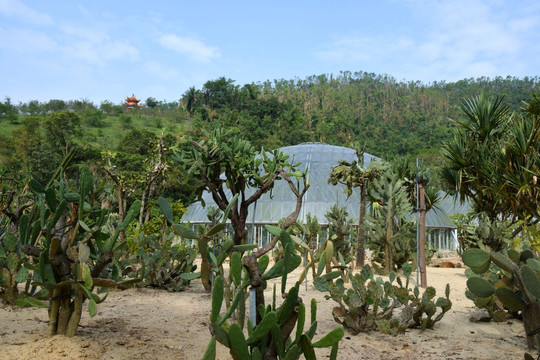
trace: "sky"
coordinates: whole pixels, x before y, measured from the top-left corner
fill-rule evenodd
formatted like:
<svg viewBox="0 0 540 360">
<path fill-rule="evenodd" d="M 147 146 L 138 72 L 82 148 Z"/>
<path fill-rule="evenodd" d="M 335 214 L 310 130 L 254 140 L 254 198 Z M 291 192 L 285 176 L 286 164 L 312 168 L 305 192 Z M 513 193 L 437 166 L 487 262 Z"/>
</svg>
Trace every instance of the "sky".
<svg viewBox="0 0 540 360">
<path fill-rule="evenodd" d="M 46 102 L 52 99 L 72 100 L 83 99 L 99 104 L 105 100 L 118 104 L 133 94 L 144 102 L 149 97 L 168 102 L 178 101 L 191 86 L 201 90 L 205 82 L 223 77 L 234 80 L 236 85 L 286 79 L 304 79 L 312 75 L 331 74 L 338 76 L 341 71 L 364 72 L 393 76 L 397 81 L 420 81 L 427 84 L 437 81 L 452 82 L 468 78 L 507 76 L 522 78 L 540 76 L 540 2 L 536 0 L 363 0 L 277 0 L 225 1 L 211 0 L 189 1 L 181 0 L 125 1 L 96 0 L 88 1 L 66 0 L 0 0 L 0 102 L 9 97 L 14 104 L 35 100 Z"/>
</svg>

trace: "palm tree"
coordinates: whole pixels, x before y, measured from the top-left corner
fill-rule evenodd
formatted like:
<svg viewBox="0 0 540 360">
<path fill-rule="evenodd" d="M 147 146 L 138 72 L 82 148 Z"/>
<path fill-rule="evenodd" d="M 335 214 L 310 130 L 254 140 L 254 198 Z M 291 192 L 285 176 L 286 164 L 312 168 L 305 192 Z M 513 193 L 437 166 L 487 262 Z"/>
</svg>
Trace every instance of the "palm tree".
<svg viewBox="0 0 540 360">
<path fill-rule="evenodd" d="M 502 101 L 502 97 L 496 97 L 492 100 L 483 95 L 464 101 L 461 105 L 462 112 L 466 115 L 464 119 L 453 120 L 457 127 L 453 137 L 443 146 L 442 155 L 447 161 L 441 173 L 442 177 L 452 192 L 457 192 L 461 195 L 462 199 L 467 198 L 471 200 L 476 210 L 485 212 L 492 222 L 501 214 L 506 217 L 504 209 L 506 205 L 501 193 L 503 183 L 502 178 L 503 171 L 499 167 L 499 163 L 495 161 L 497 154 L 501 152 L 511 118 L 507 105 Z"/>
<path fill-rule="evenodd" d="M 186 110 L 190 115 L 193 113 L 194 109 L 196 106 L 200 92 L 195 89 L 195 87 L 190 87 L 186 92 L 184 95 L 182 100 L 184 101 Z"/>
<path fill-rule="evenodd" d="M 474 206 L 475 212 L 484 212 L 491 222 L 509 219 L 512 225 L 521 220 L 525 225 L 537 223 L 539 218 L 539 196 L 538 175 L 540 171 L 540 99 L 534 94 L 531 102 L 525 106 L 521 116 L 510 113 L 500 97 L 489 99 L 482 95 L 462 103 L 461 107 L 466 119 L 454 121 L 457 126 L 454 136 L 443 146 L 442 153 L 446 163 L 441 173 L 443 179 L 451 191 L 458 192 L 462 198 L 468 198 Z M 523 227 L 519 226 L 513 234 L 517 235 Z"/>
</svg>

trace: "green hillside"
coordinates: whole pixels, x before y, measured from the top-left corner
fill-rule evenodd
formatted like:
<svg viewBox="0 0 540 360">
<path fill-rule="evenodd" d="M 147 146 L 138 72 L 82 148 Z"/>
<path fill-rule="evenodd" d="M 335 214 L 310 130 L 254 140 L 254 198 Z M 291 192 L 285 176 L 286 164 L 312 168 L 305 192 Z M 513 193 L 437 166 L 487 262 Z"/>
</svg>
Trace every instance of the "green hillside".
<svg viewBox="0 0 540 360">
<path fill-rule="evenodd" d="M 37 101 L 14 105 L 7 98 L 0 106 L 0 170 L 5 176 L 24 177 L 40 174 L 45 177 L 71 146 L 77 146 L 77 162 L 102 163 L 106 151 L 123 159 L 122 163 L 135 171 L 149 153 L 150 145 L 146 143 L 162 133 L 167 135 L 169 146 L 177 146 L 184 136 L 199 136 L 204 128 L 214 128 L 220 124 L 229 128 L 258 147 L 263 146 L 268 149 L 311 141 L 347 146 L 351 142 L 365 143 L 365 151 L 386 159 L 398 156 L 419 157 L 434 168 L 439 165 L 439 149 L 449 135 L 453 119 L 460 117 L 460 101 L 483 92 L 489 95 L 503 95 L 512 110 L 518 110 L 540 86 L 538 77 L 521 79 L 510 77 L 467 79 L 452 83 L 436 82 L 428 84 L 398 81 L 390 76 L 365 73 L 342 72 L 338 75 L 319 75 L 303 79 L 267 81 L 239 86 L 232 80 L 224 77 L 206 82 L 201 89 L 191 88 L 180 96 L 180 101 L 169 103 L 147 98 L 140 109 L 128 110 L 107 100 L 98 105 L 82 100 L 51 100 L 45 104 Z M 62 110 L 71 112 L 76 115 L 70 121 L 57 116 Z M 130 160 L 130 156 L 140 156 L 138 160 Z"/>
</svg>

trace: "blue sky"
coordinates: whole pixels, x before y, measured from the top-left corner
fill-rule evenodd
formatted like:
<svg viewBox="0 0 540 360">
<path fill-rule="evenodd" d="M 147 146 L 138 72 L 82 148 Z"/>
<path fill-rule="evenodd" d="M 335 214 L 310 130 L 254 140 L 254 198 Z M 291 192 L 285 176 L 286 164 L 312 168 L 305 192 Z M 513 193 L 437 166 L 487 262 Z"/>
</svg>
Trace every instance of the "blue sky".
<svg viewBox="0 0 540 360">
<path fill-rule="evenodd" d="M 283 1 L 279 0 L 223 1 L 148 1 L 0 0 L 0 101 L 9 96 L 14 103 L 32 100 L 47 101 L 51 99 L 87 99 L 97 104 L 106 99 L 118 104 L 133 93 L 144 100 L 151 96 L 159 100 L 177 101 L 190 86 L 201 88 L 205 82 L 222 76 L 235 80 L 236 85 L 269 80 L 303 78 L 314 75 L 361 71 L 391 75 L 399 81 L 455 81 L 466 78 L 505 76 L 538 76 L 540 67 L 540 1 L 467 0 L 339 1 Z"/>
</svg>

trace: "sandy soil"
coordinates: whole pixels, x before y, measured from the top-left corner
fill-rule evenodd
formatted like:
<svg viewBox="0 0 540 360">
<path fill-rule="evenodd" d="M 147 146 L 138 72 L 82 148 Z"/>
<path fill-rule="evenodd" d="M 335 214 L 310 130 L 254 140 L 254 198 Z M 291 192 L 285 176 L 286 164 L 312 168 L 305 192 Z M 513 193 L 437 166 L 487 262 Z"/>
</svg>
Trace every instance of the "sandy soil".
<svg viewBox="0 0 540 360">
<path fill-rule="evenodd" d="M 201 359 L 210 338 L 208 327 L 211 297 L 196 280 L 186 292 L 174 293 L 146 288 L 112 291 L 104 303 L 99 305 L 98 314 L 91 319 L 85 311 L 76 338 L 67 338 L 62 336 L 46 337 L 47 309 L 0 307 L 0 360 L 22 359 L 35 360 L 72 359 Z M 463 268 L 446 268 L 428 267 L 428 285 L 435 287 L 438 295 L 444 294 L 445 283 L 450 283 L 453 308 L 431 331 L 409 330 L 404 334 L 394 337 L 372 332 L 354 336 L 347 333 L 340 344 L 339 359 L 521 359 L 527 349 L 522 322 L 515 320 L 504 323 L 476 323 L 468 320 L 472 317 L 479 317 L 484 314 L 482 310 L 474 308 L 473 303 L 464 296 L 466 278 Z M 327 333 L 337 326 L 330 313 L 335 302 L 324 299 L 324 293 L 317 292 L 310 284 L 306 287 L 303 283 L 300 293 L 307 305 L 312 298 L 317 299 L 319 328 L 315 340 Z M 219 344 L 217 359 L 230 359 L 229 350 Z M 319 348 L 317 358 L 323 359 L 328 357 L 329 352 Z M 288 277 L 291 285 L 297 280 L 299 270 Z M 414 283 L 417 277 L 414 272 L 411 277 Z"/>
</svg>

